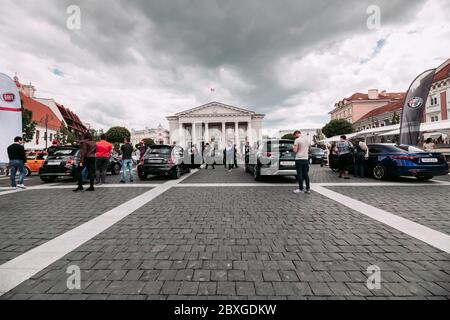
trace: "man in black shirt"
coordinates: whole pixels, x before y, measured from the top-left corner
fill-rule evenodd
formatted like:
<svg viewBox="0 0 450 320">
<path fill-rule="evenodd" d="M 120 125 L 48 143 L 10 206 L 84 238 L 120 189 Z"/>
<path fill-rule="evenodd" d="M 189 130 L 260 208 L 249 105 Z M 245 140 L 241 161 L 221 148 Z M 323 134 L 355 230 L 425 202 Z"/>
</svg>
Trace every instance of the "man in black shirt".
<svg viewBox="0 0 450 320">
<path fill-rule="evenodd" d="M 24 181 L 26 174 L 25 166 L 26 160 L 25 150 L 23 146 L 23 139 L 20 137 L 16 137 L 14 140 L 14 144 L 10 145 L 7 149 L 8 156 L 10 161 L 9 162 L 9 166 L 11 187 L 15 189 L 17 188 L 23 189 L 27 189 L 24 185 Z M 18 186 L 16 183 L 16 175 L 17 169 L 20 173 Z"/>
<path fill-rule="evenodd" d="M 130 182 L 133 182 L 133 176 L 132 172 L 133 168 L 132 154 L 134 150 L 129 138 L 126 138 L 123 145 L 122 145 L 120 149 L 122 157 L 122 179 L 119 183 L 125 183 L 126 181 L 126 170 L 128 170 L 130 177 Z"/>
</svg>

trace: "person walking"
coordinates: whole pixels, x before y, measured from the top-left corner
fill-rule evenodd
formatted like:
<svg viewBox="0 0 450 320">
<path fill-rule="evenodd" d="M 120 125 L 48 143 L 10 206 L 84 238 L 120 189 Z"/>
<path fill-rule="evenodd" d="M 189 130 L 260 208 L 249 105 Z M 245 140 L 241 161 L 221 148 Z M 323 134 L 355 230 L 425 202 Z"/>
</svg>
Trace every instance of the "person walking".
<svg viewBox="0 0 450 320">
<path fill-rule="evenodd" d="M 350 179 L 348 175 L 349 167 L 351 163 L 352 159 L 352 153 L 354 148 L 353 144 L 349 141 L 348 141 L 346 136 L 344 135 L 340 137 L 340 141 L 336 143 L 336 147 L 338 151 L 339 163 L 339 167 L 340 171 L 339 178 Z"/>
<path fill-rule="evenodd" d="M 148 148 L 147 147 L 144 140 L 141 140 L 139 146 L 138 151 L 139 149 L 139 163 L 142 163 L 144 158 L 144 156 Z"/>
<path fill-rule="evenodd" d="M 130 182 L 133 183 L 133 172 L 132 174 L 133 166 L 132 154 L 133 152 L 133 147 L 130 142 L 130 138 L 125 138 L 124 140 L 124 144 L 122 145 L 120 149 L 120 153 L 122 156 L 122 177 L 120 183 L 126 183 L 126 171 L 128 171 L 130 178 Z"/>
<path fill-rule="evenodd" d="M 230 142 L 229 142 L 225 150 L 225 158 L 226 164 L 228 167 L 228 171 L 231 172 L 233 168 L 234 164 L 235 153 L 235 149 L 232 143 Z"/>
<path fill-rule="evenodd" d="M 25 151 L 23 144 L 23 137 L 15 137 L 14 143 L 7 148 L 7 151 L 9 159 L 9 164 L 10 180 L 11 188 L 15 189 L 19 188 L 22 189 L 26 189 L 24 182 L 26 174 L 25 165 L 27 161 Z M 20 172 L 18 184 L 16 182 L 16 172 L 18 171 Z"/>
<path fill-rule="evenodd" d="M 368 148 L 366 143 L 364 141 L 360 140 L 355 146 L 355 165 L 354 176 L 356 179 L 359 175 L 359 177 L 364 178 L 365 176 L 365 163 L 369 156 Z"/>
<path fill-rule="evenodd" d="M 205 169 L 207 170 L 209 165 L 211 165 L 214 171 L 215 167 L 215 158 L 214 160 L 215 155 L 215 151 L 208 142 L 205 146 L 204 152 L 205 162 L 206 164 Z"/>
<path fill-rule="evenodd" d="M 101 134 L 101 140 L 96 143 L 96 182 L 98 185 L 106 183 L 106 175 L 108 166 L 113 148 L 113 147 L 110 143 L 106 141 L 106 134 Z"/>
<path fill-rule="evenodd" d="M 305 137 L 303 137 L 300 131 L 295 131 L 294 134 L 295 140 L 293 150 L 295 154 L 296 152 L 295 162 L 299 187 L 299 188 L 293 191 L 297 194 L 302 193 L 310 194 L 310 180 L 309 173 L 310 167 L 309 156 L 310 144 L 309 140 Z M 306 191 L 304 188 L 304 181 L 306 185 Z"/>
<path fill-rule="evenodd" d="M 96 145 L 93 140 L 92 135 L 88 132 L 86 132 L 83 137 L 83 140 L 80 141 L 80 161 L 78 165 L 77 170 L 78 185 L 74 192 L 84 191 L 83 184 L 83 177 L 82 173 L 84 168 L 88 169 L 88 174 L 90 186 L 86 191 L 94 192 L 95 169 Z"/>
<path fill-rule="evenodd" d="M 238 145 L 234 144 L 234 168 L 236 168 L 237 170 L 238 166 L 238 153 L 237 146 Z"/>
</svg>

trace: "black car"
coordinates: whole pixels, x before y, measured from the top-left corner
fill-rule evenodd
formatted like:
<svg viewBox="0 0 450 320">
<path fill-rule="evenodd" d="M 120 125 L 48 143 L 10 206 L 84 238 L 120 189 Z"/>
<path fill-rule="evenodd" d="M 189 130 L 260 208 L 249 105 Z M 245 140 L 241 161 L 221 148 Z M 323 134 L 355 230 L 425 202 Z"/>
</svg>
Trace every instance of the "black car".
<svg viewBox="0 0 450 320">
<path fill-rule="evenodd" d="M 78 147 L 68 146 L 63 147 L 59 147 L 55 150 L 51 156 L 48 156 L 42 167 L 39 170 L 39 175 L 42 181 L 46 182 L 50 182 L 54 181 L 59 177 L 75 177 L 76 169 L 80 160 L 80 153 Z"/>
<path fill-rule="evenodd" d="M 249 150 L 245 156 L 246 160 L 245 167 L 246 172 L 252 173 L 255 179 L 256 180 L 260 180 L 265 176 L 296 176 L 295 159 L 295 153 L 293 152 L 294 140 L 275 139 L 262 141 L 257 150 Z"/>
<path fill-rule="evenodd" d="M 42 167 L 39 170 L 39 174 L 42 181 L 47 182 L 53 182 L 59 177 L 70 177 L 74 179 L 76 178 L 76 169 L 80 160 L 80 152 L 78 146 L 65 146 L 63 147 L 59 147 L 53 152 L 51 156 L 48 156 Z M 119 175 L 121 168 L 120 158 L 113 154 L 108 165 L 107 171 L 114 175 Z"/>
<path fill-rule="evenodd" d="M 188 173 L 191 171 L 190 167 L 189 154 L 184 152 L 183 148 L 179 146 L 159 145 L 153 145 L 147 150 L 141 162 L 138 166 L 138 175 L 141 180 L 147 179 L 148 175 L 160 175 L 169 176 L 175 179 L 179 179 L 183 173 Z"/>
<path fill-rule="evenodd" d="M 324 160 L 324 150 L 320 148 L 311 148 L 310 151 L 309 155 L 310 163 L 313 164 L 322 164 Z"/>
</svg>

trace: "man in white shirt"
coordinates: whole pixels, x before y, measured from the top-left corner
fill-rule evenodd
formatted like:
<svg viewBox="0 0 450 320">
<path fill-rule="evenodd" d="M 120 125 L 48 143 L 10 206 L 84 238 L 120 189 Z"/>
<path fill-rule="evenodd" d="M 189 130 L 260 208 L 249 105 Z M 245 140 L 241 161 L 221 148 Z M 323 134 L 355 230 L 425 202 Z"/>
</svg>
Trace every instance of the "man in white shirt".
<svg viewBox="0 0 450 320">
<path fill-rule="evenodd" d="M 306 137 L 302 137 L 301 132 L 299 131 L 295 131 L 294 134 L 295 139 L 293 151 L 297 154 L 295 159 L 297 175 L 299 185 L 299 189 L 294 190 L 295 194 L 304 193 L 309 194 L 310 192 L 309 164 L 309 155 L 310 145 L 309 141 Z M 304 180 L 306 183 L 306 190 L 304 190 Z"/>
</svg>

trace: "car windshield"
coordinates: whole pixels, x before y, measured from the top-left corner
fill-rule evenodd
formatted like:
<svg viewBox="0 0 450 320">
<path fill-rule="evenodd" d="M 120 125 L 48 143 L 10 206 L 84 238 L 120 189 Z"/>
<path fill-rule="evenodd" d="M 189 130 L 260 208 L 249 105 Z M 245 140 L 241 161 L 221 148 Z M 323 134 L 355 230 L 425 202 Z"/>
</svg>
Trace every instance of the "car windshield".
<svg viewBox="0 0 450 320">
<path fill-rule="evenodd" d="M 415 153 L 420 153 L 425 152 L 425 151 L 419 148 L 413 146 L 401 145 L 396 147 L 399 148 L 405 151 Z"/>
<path fill-rule="evenodd" d="M 273 141 L 272 142 L 268 142 L 266 147 L 262 149 L 266 150 L 267 148 L 271 150 L 272 151 L 281 150 L 285 151 L 286 150 L 293 150 L 294 141 Z"/>
<path fill-rule="evenodd" d="M 312 148 L 311 151 L 312 154 L 320 154 L 324 152 L 322 149 L 318 148 Z"/>
<path fill-rule="evenodd" d="M 76 154 L 78 150 L 78 149 L 69 148 L 67 149 L 58 149 L 51 155 L 56 157 L 61 156 L 72 156 Z"/>
<path fill-rule="evenodd" d="M 147 154 L 158 154 L 165 155 L 170 154 L 171 150 L 171 147 L 160 147 L 154 148 L 156 147 L 151 147 L 147 152 Z"/>
</svg>

